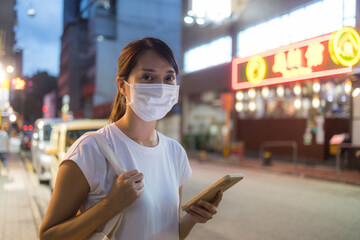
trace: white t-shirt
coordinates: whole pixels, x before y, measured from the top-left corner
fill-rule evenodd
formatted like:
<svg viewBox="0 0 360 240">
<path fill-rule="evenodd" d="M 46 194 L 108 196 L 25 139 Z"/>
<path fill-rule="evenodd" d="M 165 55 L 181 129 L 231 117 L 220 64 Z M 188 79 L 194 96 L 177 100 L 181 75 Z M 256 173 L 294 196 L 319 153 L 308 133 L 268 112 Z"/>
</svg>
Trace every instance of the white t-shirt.
<svg viewBox="0 0 360 240">
<path fill-rule="evenodd" d="M 158 132 L 159 142 L 157 146 L 153 147 L 146 147 L 139 144 L 128 137 L 113 123 L 97 131 L 103 134 L 116 154 L 128 170 L 136 169 L 144 174 L 144 192 L 134 203 L 125 209 L 122 221 L 115 235 L 116 239 L 146 240 L 173 239 L 179 239 L 178 235 L 179 231 L 179 188 L 191 174 L 191 170 L 186 153 L 180 144 L 174 140 L 167 137 Z M 63 159 L 65 160 L 69 159 L 74 161 L 80 168 L 84 174 L 90 186 L 90 191 L 87 199 L 85 203 L 85 208 L 88 209 L 104 197 L 110 190 L 116 174 L 106 160 L 97 145 L 94 139 L 90 136 L 82 136 L 73 144 Z"/>
</svg>

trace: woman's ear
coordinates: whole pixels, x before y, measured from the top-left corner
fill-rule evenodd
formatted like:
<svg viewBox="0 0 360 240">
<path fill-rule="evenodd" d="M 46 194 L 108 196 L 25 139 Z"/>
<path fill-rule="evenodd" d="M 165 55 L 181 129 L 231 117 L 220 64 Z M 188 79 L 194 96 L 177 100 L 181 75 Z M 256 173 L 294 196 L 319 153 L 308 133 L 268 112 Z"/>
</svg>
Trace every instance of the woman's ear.
<svg viewBox="0 0 360 240">
<path fill-rule="evenodd" d="M 116 79 L 117 85 L 119 90 L 121 94 L 125 94 L 124 84 L 126 83 L 124 83 L 125 79 L 123 78 L 118 76 Z"/>
</svg>

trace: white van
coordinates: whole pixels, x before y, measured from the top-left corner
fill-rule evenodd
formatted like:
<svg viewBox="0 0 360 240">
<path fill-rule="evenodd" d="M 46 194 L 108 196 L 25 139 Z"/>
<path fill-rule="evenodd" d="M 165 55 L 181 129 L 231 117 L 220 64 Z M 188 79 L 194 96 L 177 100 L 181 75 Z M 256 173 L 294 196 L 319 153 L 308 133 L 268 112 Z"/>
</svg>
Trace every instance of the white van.
<svg viewBox="0 0 360 240">
<path fill-rule="evenodd" d="M 46 152 L 51 159 L 51 163 L 50 170 L 51 175 L 50 186 L 52 190 L 54 187 L 59 165 L 59 164 L 63 159 L 67 151 L 70 147 L 80 136 L 89 131 L 95 131 L 103 127 L 110 122 L 106 119 L 78 119 L 80 120 L 75 120 L 56 124 L 53 129 L 50 139 L 50 145 Z"/>
<path fill-rule="evenodd" d="M 52 129 L 56 123 L 62 122 L 63 120 L 59 118 L 40 118 L 35 121 L 34 127 L 34 131 L 32 136 L 31 145 L 31 155 L 33 167 L 39 179 L 40 183 L 48 183 L 51 177 L 50 172 L 50 159 L 46 153 L 45 155 L 45 150 L 50 144 L 50 137 Z"/>
</svg>

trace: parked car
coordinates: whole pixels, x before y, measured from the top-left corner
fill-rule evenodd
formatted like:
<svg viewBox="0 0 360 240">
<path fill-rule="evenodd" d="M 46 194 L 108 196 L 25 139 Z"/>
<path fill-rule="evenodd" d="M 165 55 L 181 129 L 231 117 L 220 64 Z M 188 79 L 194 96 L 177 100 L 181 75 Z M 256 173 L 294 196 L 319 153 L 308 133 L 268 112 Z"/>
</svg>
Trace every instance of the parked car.
<svg viewBox="0 0 360 240">
<path fill-rule="evenodd" d="M 51 175 L 50 186 L 52 190 L 54 187 L 59 165 L 59 164 L 63 159 L 67 151 L 74 142 L 81 136 L 85 133 L 89 131 L 95 131 L 103 127 L 108 124 L 108 119 L 82 119 L 80 120 L 75 120 L 67 122 L 59 123 L 55 125 L 51 134 L 50 141 L 50 145 L 46 152 L 51 159 L 50 170 Z"/>
<path fill-rule="evenodd" d="M 50 145 L 50 137 L 52 130 L 56 123 L 62 122 L 63 120 L 59 118 L 40 118 L 35 121 L 33 135 L 32 133 L 31 148 L 31 153 L 32 163 L 35 171 L 38 177 L 40 183 L 48 183 L 51 177 L 50 172 L 50 160 L 49 156 L 45 153 L 45 149 Z"/>
</svg>

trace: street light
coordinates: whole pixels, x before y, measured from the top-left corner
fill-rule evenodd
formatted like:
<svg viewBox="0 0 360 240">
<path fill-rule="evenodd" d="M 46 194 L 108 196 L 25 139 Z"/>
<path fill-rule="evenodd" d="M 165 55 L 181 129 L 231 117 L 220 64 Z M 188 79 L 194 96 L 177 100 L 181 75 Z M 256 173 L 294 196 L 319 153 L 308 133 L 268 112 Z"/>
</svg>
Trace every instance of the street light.
<svg viewBox="0 0 360 240">
<path fill-rule="evenodd" d="M 9 73 L 13 73 L 14 71 L 14 67 L 12 65 L 8 65 L 10 66 L 7 66 L 6 71 Z"/>
</svg>

